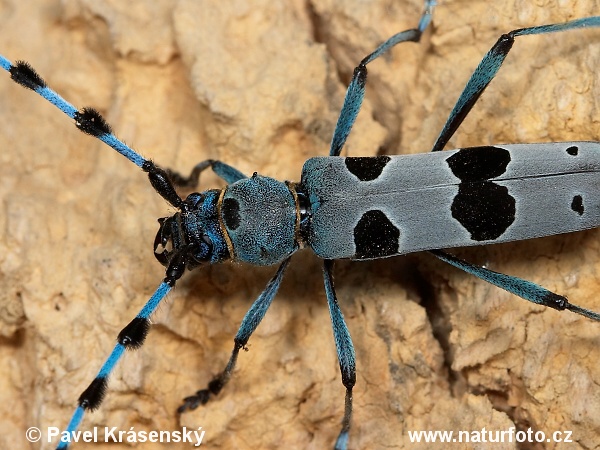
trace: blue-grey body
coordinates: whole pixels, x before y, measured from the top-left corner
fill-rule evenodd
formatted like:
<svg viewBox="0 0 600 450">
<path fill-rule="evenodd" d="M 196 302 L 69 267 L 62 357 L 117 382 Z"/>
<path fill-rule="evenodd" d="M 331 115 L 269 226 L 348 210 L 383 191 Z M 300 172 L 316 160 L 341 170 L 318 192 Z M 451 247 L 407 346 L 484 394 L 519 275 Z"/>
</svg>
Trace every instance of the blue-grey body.
<svg viewBox="0 0 600 450">
<path fill-rule="evenodd" d="M 251 177 L 242 179 L 224 188 L 223 203 L 221 207 L 221 218 L 225 231 L 225 238 L 230 246 L 230 253 L 236 260 L 258 265 L 271 265 L 281 262 L 296 250 L 298 216 L 296 203 L 293 193 L 284 182 L 256 174 Z"/>
<path fill-rule="evenodd" d="M 224 238 L 230 249 L 230 258 L 258 265 L 271 265 L 281 262 L 302 246 L 308 246 L 320 257 L 326 259 L 373 259 L 439 248 L 449 248 L 528 239 L 600 227 L 600 144 L 596 142 L 565 142 L 558 143 L 498 145 L 410 155 L 349 158 L 333 156 L 312 158 L 306 161 L 299 184 L 281 182 L 258 174 L 236 181 L 225 188 L 219 208 Z M 298 199 L 299 191 L 309 199 L 304 236 L 300 232 L 301 208 Z"/>
<path fill-rule="evenodd" d="M 504 145 L 410 155 L 370 158 L 314 157 L 304 164 L 301 184 L 309 196 L 311 204 L 311 224 L 308 244 L 319 257 L 330 259 L 369 259 L 439 248 L 448 248 L 527 239 L 582 230 L 600 226 L 600 145 L 596 142 L 556 143 Z M 382 172 L 363 182 L 348 166 L 348 160 L 374 161 L 388 159 L 387 163 L 378 165 Z M 365 213 L 380 211 L 367 227 L 359 227 Z M 461 154 L 471 154 L 454 169 L 459 175 L 453 172 L 451 162 L 457 161 Z M 374 240 L 369 249 L 361 251 L 367 244 L 370 235 Z M 487 174 L 490 169 L 490 162 L 496 163 L 496 172 Z M 398 235 L 397 242 L 393 242 L 395 229 Z M 378 232 L 369 233 L 368 228 L 376 228 Z M 478 230 L 483 225 L 486 232 Z"/>
</svg>

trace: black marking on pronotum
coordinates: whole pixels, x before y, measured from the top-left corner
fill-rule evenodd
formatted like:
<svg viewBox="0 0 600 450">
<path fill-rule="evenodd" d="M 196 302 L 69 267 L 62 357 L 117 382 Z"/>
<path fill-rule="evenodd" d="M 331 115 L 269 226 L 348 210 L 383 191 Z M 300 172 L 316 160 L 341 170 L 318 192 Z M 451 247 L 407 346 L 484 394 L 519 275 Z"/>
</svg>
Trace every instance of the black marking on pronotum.
<svg viewBox="0 0 600 450">
<path fill-rule="evenodd" d="M 221 210 L 222 212 L 224 222 L 228 229 L 232 230 L 236 230 L 239 226 L 241 222 L 241 217 L 239 211 L 239 203 L 236 199 L 232 198 L 225 198 L 223 201 Z"/>
<path fill-rule="evenodd" d="M 80 396 L 78 400 L 78 404 L 84 409 L 92 411 L 98 408 L 102 402 L 106 394 L 107 388 L 107 381 L 106 377 L 96 377 L 85 390 Z"/>
<path fill-rule="evenodd" d="M 499 176 L 505 173 L 507 165 L 511 161 L 510 152 L 503 148 L 492 146 L 482 146 L 462 149 L 455 153 L 446 160 L 450 168 L 455 176 L 464 182 L 482 181 L 491 179 Z"/>
<path fill-rule="evenodd" d="M 382 257 L 392 255 L 398 253 L 400 231 L 381 210 L 372 210 L 363 214 L 354 229 L 354 240 L 356 249 L 355 258 L 360 259 L 365 259 Z"/>
<path fill-rule="evenodd" d="M 566 149 L 566 151 L 567 153 L 572 156 L 576 156 L 578 153 L 578 147 L 576 146 L 571 146 Z"/>
<path fill-rule="evenodd" d="M 11 66 L 9 72 L 12 80 L 25 87 L 34 90 L 34 91 L 39 88 L 45 88 L 46 84 L 42 77 L 26 62 L 17 60 L 15 65 Z"/>
<path fill-rule="evenodd" d="M 582 197 L 581 195 L 575 195 L 572 200 L 571 207 L 571 209 L 577 213 L 581 216 L 584 212 L 584 207 Z"/>
<path fill-rule="evenodd" d="M 501 236 L 514 221 L 516 211 L 515 200 L 509 193 L 507 188 L 489 181 L 465 183 L 459 184 L 459 191 L 454 199 L 451 207 L 452 217 L 459 221 L 471 235 L 471 239 L 478 241 L 493 240 Z"/>
<path fill-rule="evenodd" d="M 136 349 L 142 346 L 150 328 L 150 324 L 148 318 L 136 317 L 126 326 L 122 329 L 118 336 L 117 341 L 127 349 Z"/>
<path fill-rule="evenodd" d="M 78 129 L 87 134 L 97 137 L 107 134 L 111 134 L 112 132 L 111 128 L 99 112 L 95 109 L 86 107 L 75 113 L 74 119 Z"/>
<path fill-rule="evenodd" d="M 376 157 L 349 157 L 345 158 L 345 164 L 348 170 L 361 181 L 371 181 L 377 179 L 381 174 L 384 168 L 390 160 L 390 157 L 386 156 L 378 156 Z"/>
</svg>

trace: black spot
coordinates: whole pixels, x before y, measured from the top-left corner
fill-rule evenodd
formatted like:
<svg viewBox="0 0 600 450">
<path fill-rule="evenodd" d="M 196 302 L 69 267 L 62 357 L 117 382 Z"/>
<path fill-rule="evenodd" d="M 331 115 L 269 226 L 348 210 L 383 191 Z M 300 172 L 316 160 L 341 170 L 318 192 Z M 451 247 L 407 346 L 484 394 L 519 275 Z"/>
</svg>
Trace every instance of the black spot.
<svg viewBox="0 0 600 450">
<path fill-rule="evenodd" d="M 75 123 L 78 129 L 87 134 L 97 137 L 107 134 L 111 134 L 112 132 L 110 127 L 108 124 L 98 111 L 92 108 L 85 107 L 80 111 L 76 112 L 74 117 Z"/>
<path fill-rule="evenodd" d="M 511 160 L 509 151 L 498 147 L 490 146 L 484 146 L 461 149 L 446 160 L 454 175 L 462 181 L 466 182 L 483 181 L 497 177 L 504 173 L 508 164 Z"/>
<path fill-rule="evenodd" d="M 374 180 L 380 176 L 384 168 L 391 159 L 387 156 L 379 156 L 375 157 L 349 157 L 345 158 L 345 164 L 348 170 L 361 181 L 370 181 Z"/>
<path fill-rule="evenodd" d="M 581 216 L 584 212 L 584 207 L 581 195 L 576 195 L 575 197 L 574 195 L 571 205 L 571 209 L 576 212 Z"/>
<path fill-rule="evenodd" d="M 516 212 L 515 200 L 509 193 L 506 187 L 487 181 L 472 183 L 460 183 L 459 191 L 451 206 L 452 216 L 462 224 L 465 229 L 471 234 L 471 239 L 478 241 L 493 240 L 501 236 L 514 221 Z"/>
<path fill-rule="evenodd" d="M 107 388 L 107 379 L 104 377 L 96 377 L 80 396 L 78 400 L 78 403 L 83 409 L 92 411 L 98 408 L 102 402 L 106 394 Z"/>
<path fill-rule="evenodd" d="M 365 213 L 359 221 L 354 230 L 354 240 L 356 248 L 355 258 L 362 259 L 378 258 L 392 255 L 398 253 L 400 231 L 386 216 L 382 211 L 376 210 L 372 210 Z"/>
<path fill-rule="evenodd" d="M 224 198 L 221 210 L 224 221 L 228 229 L 232 230 L 236 230 L 239 226 L 241 221 L 241 217 L 239 211 L 240 210 L 238 201 L 232 198 Z"/>
<path fill-rule="evenodd" d="M 17 61 L 15 65 L 11 66 L 9 70 L 12 80 L 25 87 L 33 90 L 46 87 L 46 83 L 42 78 L 27 62 L 21 61 Z"/>
<path fill-rule="evenodd" d="M 578 153 L 578 147 L 576 146 L 571 146 L 566 149 L 566 151 L 567 153 L 572 156 L 576 156 Z"/>
<path fill-rule="evenodd" d="M 117 338 L 117 341 L 127 349 L 137 349 L 142 346 L 150 328 L 150 324 L 148 318 L 136 317 L 126 326 L 122 329 Z"/>
</svg>

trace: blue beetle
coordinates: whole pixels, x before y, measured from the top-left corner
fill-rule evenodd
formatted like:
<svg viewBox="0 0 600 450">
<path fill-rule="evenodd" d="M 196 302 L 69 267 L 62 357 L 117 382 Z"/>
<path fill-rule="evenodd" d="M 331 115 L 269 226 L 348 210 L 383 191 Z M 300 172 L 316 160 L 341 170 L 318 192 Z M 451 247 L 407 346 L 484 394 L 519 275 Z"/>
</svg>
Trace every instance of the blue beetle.
<svg viewBox="0 0 600 450">
<path fill-rule="evenodd" d="M 343 210 L 335 217 L 344 200 L 337 190 L 346 194 L 356 187 L 353 199 L 383 196 L 398 190 L 403 181 L 395 176 L 410 159 L 405 157 L 343 158 L 338 157 L 360 108 L 364 91 L 367 64 L 399 42 L 418 39 L 427 26 L 433 4 L 428 1 L 426 14 L 417 28 L 394 36 L 364 60 L 355 71 L 333 139 L 329 158 L 316 158 L 308 160 L 298 183 L 285 183 L 257 174 L 247 177 L 232 167 L 218 161 L 209 160 L 198 165 L 189 178 L 162 169 L 119 142 L 98 113 L 90 109 L 76 110 L 46 88 L 42 79 L 26 64 L 0 61 L 15 81 L 38 92 L 73 118 L 80 129 L 106 142 L 148 173 L 152 185 L 178 212 L 161 220 L 154 244 L 155 257 L 168 268 L 166 278 L 149 302 L 119 335 L 117 346 L 88 389 L 83 394 L 68 430 L 76 429 L 85 409 L 95 409 L 102 400 L 108 376 L 126 348 L 136 348 L 142 345 L 149 327 L 149 317 L 185 270 L 230 259 L 261 265 L 281 264 L 280 269 L 247 314 L 236 337 L 234 352 L 226 369 L 205 389 L 186 399 L 180 410 L 192 409 L 218 393 L 229 378 L 239 353 L 264 315 L 279 286 L 290 255 L 302 247 L 309 247 L 326 260 L 324 265 L 325 287 L 330 308 L 343 381 L 346 388 L 346 412 L 336 448 L 346 448 L 352 407 L 352 387 L 355 381 L 353 347 L 336 299 L 332 281 L 332 258 L 373 259 L 422 250 L 430 250 L 441 259 L 534 302 L 559 309 L 569 309 L 598 321 L 597 314 L 571 304 L 563 297 L 515 277 L 508 277 L 465 262 L 436 249 L 450 247 L 516 240 L 578 230 L 598 226 L 589 216 L 598 207 L 577 184 L 566 196 L 564 205 L 570 218 L 584 225 L 569 225 L 559 219 L 556 226 L 541 220 L 549 229 L 538 226 L 528 232 L 518 231 L 519 212 L 525 197 L 511 192 L 513 181 L 536 177 L 552 185 L 551 177 L 571 176 L 587 171 L 594 176 L 596 168 L 589 156 L 596 144 L 569 141 L 561 146 L 537 145 L 534 156 L 556 153 L 558 158 L 584 160 L 569 171 L 543 171 L 534 165 L 532 175 L 513 175 L 523 166 L 514 167 L 527 150 L 516 145 L 501 145 L 457 150 L 441 156 L 436 153 L 414 157 L 415 164 L 429 176 L 425 168 L 431 164 L 445 169 L 447 178 L 447 222 L 457 225 L 457 231 L 450 230 L 442 219 L 435 224 L 456 239 L 454 243 L 443 233 L 425 231 L 422 238 L 410 240 L 414 248 L 402 242 L 407 234 L 399 213 L 386 211 L 384 206 L 360 211 L 353 200 L 345 208 L 358 214 L 352 223 L 342 219 L 350 217 Z M 442 149 L 485 87 L 492 79 L 516 36 L 597 25 L 597 17 L 560 25 L 519 30 L 496 44 L 466 87 L 433 149 Z M 175 190 L 175 185 L 195 184 L 200 172 L 210 167 L 229 184 L 226 189 L 193 193 L 183 200 Z M 473 200 L 475 191 L 489 192 L 489 198 L 503 200 L 490 208 Z M 422 186 L 423 190 L 444 186 L 429 179 Z M 384 190 L 375 186 L 387 178 Z M 426 237 L 440 237 L 426 245 Z M 528 218 L 521 230 L 525 230 L 532 220 Z M 553 204 L 539 209 L 547 213 Z M 486 173 L 491 160 L 494 169 Z M 341 180 L 342 175 L 355 178 Z M 433 197 L 422 197 L 431 202 Z"/>
</svg>

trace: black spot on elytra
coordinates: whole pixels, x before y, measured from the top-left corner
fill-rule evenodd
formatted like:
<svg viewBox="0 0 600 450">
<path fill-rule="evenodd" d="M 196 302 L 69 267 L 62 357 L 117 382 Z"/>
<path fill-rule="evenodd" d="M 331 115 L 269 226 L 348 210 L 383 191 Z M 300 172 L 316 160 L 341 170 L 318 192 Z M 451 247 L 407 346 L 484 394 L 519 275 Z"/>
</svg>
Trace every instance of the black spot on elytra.
<svg viewBox="0 0 600 450">
<path fill-rule="evenodd" d="M 498 185 L 489 180 L 504 174 L 511 159 L 509 151 L 502 148 L 490 146 L 461 149 L 446 160 L 454 175 L 461 180 L 458 193 L 454 199 L 451 208 L 452 215 L 470 234 L 472 239 L 476 241 L 493 240 L 501 236 L 515 220 L 515 199 L 510 195 L 507 187 Z"/>
<path fill-rule="evenodd" d="M 236 230 L 239 226 L 241 222 L 240 210 L 238 201 L 232 198 L 225 198 L 223 202 L 221 210 L 226 227 L 231 230 Z"/>
<path fill-rule="evenodd" d="M 508 164 L 511 160 L 509 151 L 498 147 L 490 146 L 482 146 L 462 149 L 455 153 L 446 160 L 450 168 L 455 176 L 464 182 L 485 181 L 500 176 L 505 172 Z"/>
<path fill-rule="evenodd" d="M 576 146 L 571 146 L 566 149 L 566 151 L 567 153 L 572 156 L 576 156 L 578 153 L 578 147 Z"/>
<path fill-rule="evenodd" d="M 514 222 L 516 213 L 515 200 L 509 193 L 507 188 L 489 181 L 465 183 L 459 184 L 459 191 L 454 199 L 451 207 L 452 217 L 459 221 L 464 228 L 468 230 L 473 240 L 480 241 L 496 239 L 503 234 L 510 225 Z"/>
<path fill-rule="evenodd" d="M 365 213 L 361 218 L 354 229 L 354 239 L 356 250 L 354 257 L 358 259 L 363 259 L 378 258 L 392 255 L 398 253 L 400 232 L 398 228 L 394 225 L 382 211 L 378 210 L 372 210 Z"/>
<path fill-rule="evenodd" d="M 348 170 L 361 181 L 371 181 L 377 179 L 381 174 L 384 168 L 391 159 L 387 156 L 379 156 L 375 157 L 349 157 L 345 158 L 345 164 Z"/>
<path fill-rule="evenodd" d="M 577 213 L 581 216 L 584 212 L 584 207 L 582 197 L 581 195 L 576 195 L 575 197 L 574 195 L 571 205 L 571 209 Z"/>
</svg>

